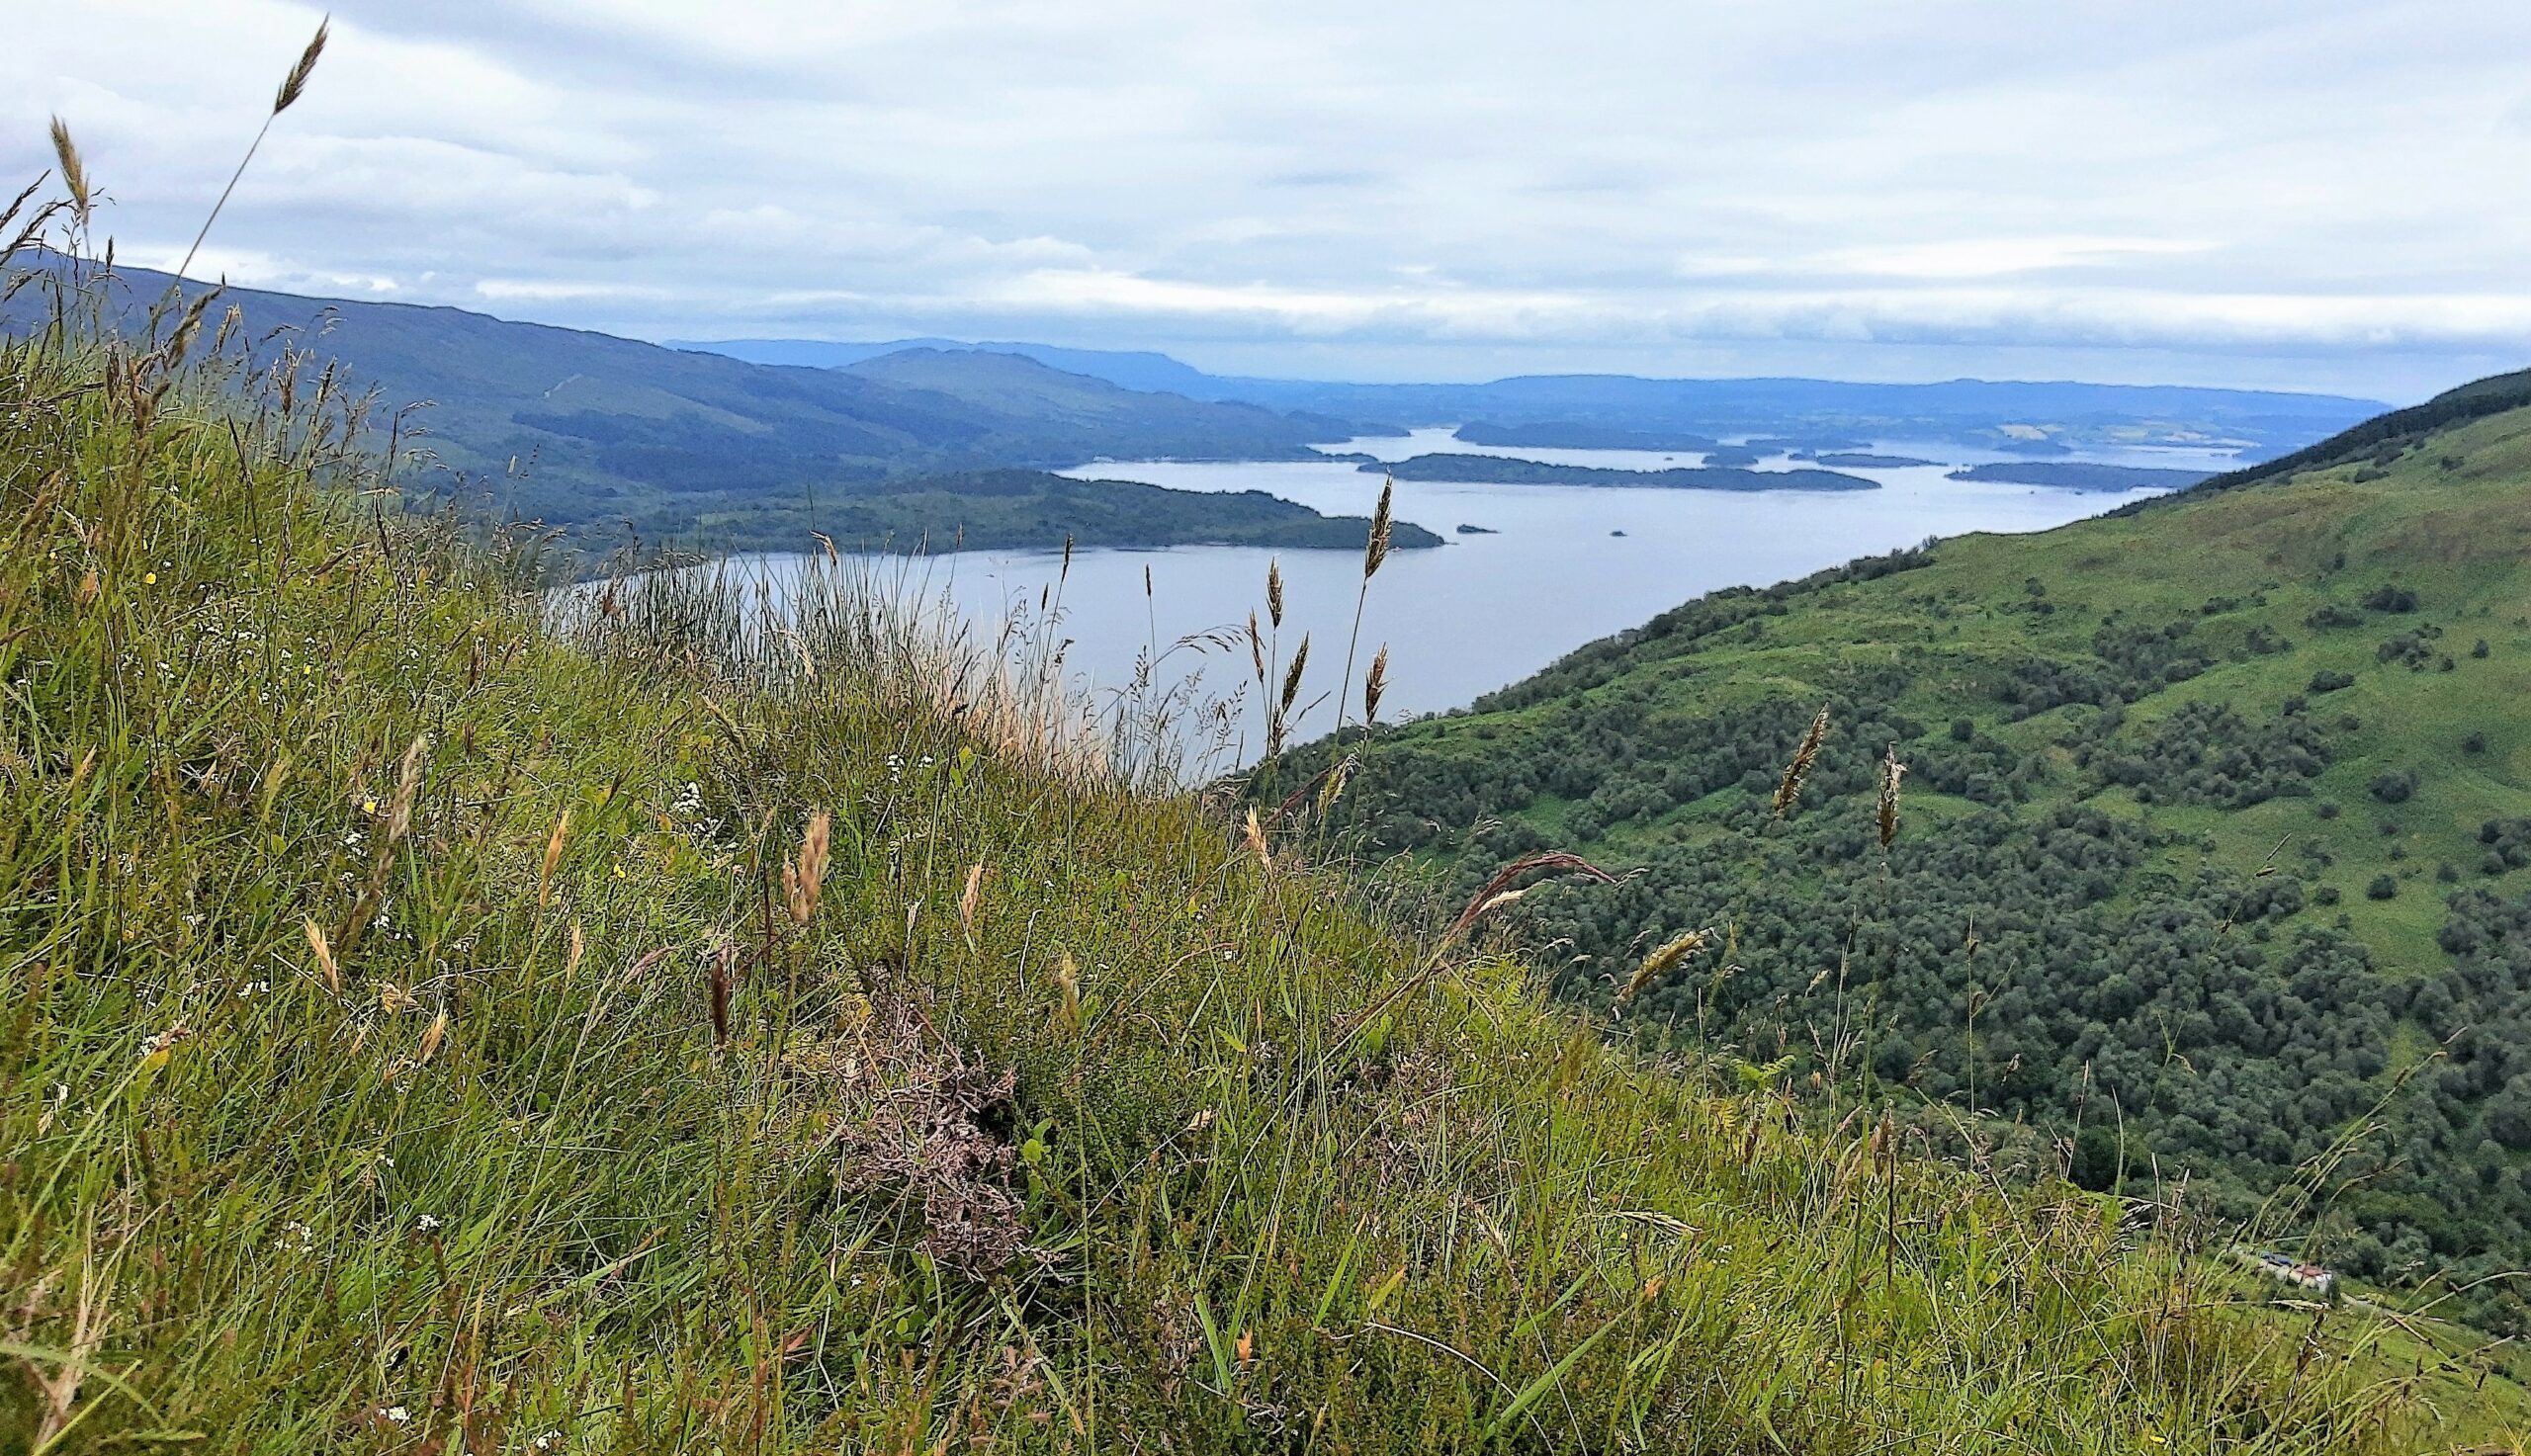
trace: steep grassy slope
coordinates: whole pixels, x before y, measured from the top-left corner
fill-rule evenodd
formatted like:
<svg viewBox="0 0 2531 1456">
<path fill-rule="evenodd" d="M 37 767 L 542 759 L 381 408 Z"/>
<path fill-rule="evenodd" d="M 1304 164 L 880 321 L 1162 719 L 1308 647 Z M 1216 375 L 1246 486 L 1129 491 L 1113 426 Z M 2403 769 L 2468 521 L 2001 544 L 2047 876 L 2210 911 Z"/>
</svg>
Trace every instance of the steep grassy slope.
<svg viewBox="0 0 2531 1456">
<path fill-rule="evenodd" d="M 2051 1182 L 2021 1188 L 1918 1158 L 1885 1123 L 1811 1124 L 1780 1093 L 1720 1093 L 1599 1042 L 1531 997 L 1522 964 L 1383 925 L 1278 828 L 1250 844 L 1196 802 L 1141 793 L 1052 732 L 1040 699 L 837 583 L 781 632 L 749 628 L 743 598 L 661 577 L 618 595 L 581 641 L 557 642 L 517 605 L 518 564 L 467 554 L 365 494 L 379 482 L 326 429 L 162 379 L 163 355 L 0 350 L 0 1451 L 1237 1451 L 2369 1452 L 2415 1439 L 2405 1379 L 2359 1391 L 2361 1324 L 2322 1311 L 2278 1324 L 2179 1243 L 2135 1240 L 2103 1201 Z"/>
<path fill-rule="evenodd" d="M 232 288 L 218 301 L 241 312 L 239 336 L 301 351 L 304 387 L 336 362 L 352 388 L 377 388 L 383 411 L 405 410 L 401 438 L 467 477 L 466 493 L 511 514 L 599 533 L 704 538 L 698 545 L 804 548 L 807 529 L 839 530 L 816 505 L 859 484 L 985 467 L 1070 467 L 1104 457 L 1305 458 L 1308 441 L 1344 435 L 1343 425 L 1259 408 L 1138 392 L 997 354 L 941 354 L 917 377 L 765 366 L 579 330 L 509 321 L 454 308 L 311 298 Z M 87 291 L 132 327 L 175 281 L 147 270 L 120 267 L 113 282 Z M 46 290 L 33 288 L 0 304 L 0 334 L 43 324 L 53 309 Z M 923 533 L 947 541 L 958 522 L 935 518 Z M 41 265 L 59 272 L 63 259 L 45 254 Z"/>
<path fill-rule="evenodd" d="M 2531 1260 L 2531 413 L 2509 406 L 2519 380 L 2493 383 L 2277 468 L 2035 537 L 1964 537 L 1766 592 L 1720 592 L 1592 647 L 1459 715 L 1393 729 L 1365 747 L 1353 810 L 1376 843 L 1453 861 L 1470 880 L 1502 853 L 1551 841 L 1648 870 L 1624 888 L 1541 894 L 1535 928 L 1576 943 L 1561 989 L 1604 1006 L 1639 945 L 1686 925 L 1715 925 L 1728 950 L 1631 1008 L 1644 1039 L 1777 1056 L 1941 1104 L 2031 1120 L 2068 1145 L 2074 1176 L 2097 1188 L 2186 1169 L 2218 1213 L 2245 1217 L 2275 1191 L 2330 1261 L 2401 1285 L 2473 1285 L 2454 1307 L 2506 1330 L 2525 1326 L 2520 1286 L 2496 1275 Z M 1832 728 L 1793 814 L 1773 815 L 1782 764 L 1823 703 Z M 1875 799 L 1885 752 L 1906 765 L 1898 841 L 1880 852 Z"/>
</svg>

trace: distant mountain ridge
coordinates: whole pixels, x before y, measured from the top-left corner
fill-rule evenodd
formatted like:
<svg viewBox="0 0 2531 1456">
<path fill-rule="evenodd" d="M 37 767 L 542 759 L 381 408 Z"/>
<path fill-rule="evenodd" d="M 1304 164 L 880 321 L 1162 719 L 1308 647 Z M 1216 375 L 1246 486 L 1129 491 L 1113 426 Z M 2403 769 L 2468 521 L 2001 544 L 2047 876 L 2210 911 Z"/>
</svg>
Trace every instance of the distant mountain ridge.
<svg viewBox="0 0 2531 1456">
<path fill-rule="evenodd" d="M 373 388 L 388 411 L 419 403 L 403 429 L 499 510 L 599 538 L 628 530 L 639 539 L 682 538 L 703 547 L 799 547 L 829 501 L 855 487 L 945 472 L 1013 468 L 1059 470 L 1113 458 L 1313 459 L 1312 440 L 1346 432 L 1345 423 L 1249 404 L 1135 390 L 1034 362 L 936 352 L 850 371 L 761 364 L 590 332 L 501 319 L 453 307 L 322 299 L 229 287 L 220 301 L 239 310 L 247 339 L 275 338 L 310 352 L 306 375 L 337 359 L 357 387 Z M 176 280 L 146 269 L 117 267 L 106 305 L 131 329 Z M 49 314 L 44 289 L 27 288 L 0 307 L 0 333 L 41 326 Z M 953 540 L 958 521 L 930 522 L 932 540 Z M 36 255 L 37 271 L 66 268 L 58 255 Z M 207 286 L 186 282 L 183 297 L 196 300 Z"/>
<path fill-rule="evenodd" d="M 1203 401 L 1237 401 L 1397 429 L 1484 422 L 1484 428 L 1534 440 L 1835 433 L 1883 439 L 1925 439 L 2043 454 L 2116 444 L 2232 444 L 2254 461 L 2296 449 L 2376 416 L 2387 407 L 2379 401 L 2332 395 L 2190 386 L 1964 380 L 1925 384 L 1879 384 L 1791 379 L 1655 379 L 1618 375 L 1526 375 L 1477 384 L 1360 384 L 1211 375 L 1161 353 L 1071 348 L 1022 342 L 967 343 L 925 337 L 869 344 L 753 339 L 676 346 L 770 362 L 843 368 L 906 349 L 1012 354 L 1130 387 L 1164 390 Z"/>
<path fill-rule="evenodd" d="M 890 354 L 913 350 L 1015 355 L 1069 373 L 1099 379 L 1129 389 L 1174 392 L 1195 400 L 1228 397 L 1213 390 L 1216 378 L 1160 352 L 1084 349 L 1019 342 L 964 342 L 948 338 L 923 337 L 865 343 L 772 339 L 747 339 L 717 341 L 666 341 L 667 347 L 726 355 L 754 363 L 819 368 L 845 368 Z"/>
</svg>

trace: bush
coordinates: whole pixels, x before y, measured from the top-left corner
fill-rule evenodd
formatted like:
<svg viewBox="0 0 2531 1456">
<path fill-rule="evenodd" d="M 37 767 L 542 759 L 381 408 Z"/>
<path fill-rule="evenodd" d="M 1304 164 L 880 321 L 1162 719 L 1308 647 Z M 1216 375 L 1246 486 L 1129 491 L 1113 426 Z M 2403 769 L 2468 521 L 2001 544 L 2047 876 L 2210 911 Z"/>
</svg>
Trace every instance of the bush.
<svg viewBox="0 0 2531 1456">
<path fill-rule="evenodd" d="M 2308 692 L 2316 695 L 2338 691 L 2352 686 L 2355 680 L 2351 674 L 2340 671 L 2324 669 L 2313 674 L 2308 685 Z"/>
<path fill-rule="evenodd" d="M 2399 895 L 2399 883 L 2392 875 L 2385 873 L 2376 876 L 2367 886 L 2366 893 L 2368 899 L 2377 901 L 2394 899 Z"/>
<path fill-rule="evenodd" d="M 2378 612 L 2404 614 L 2414 612 L 2419 603 L 2414 592 L 2406 588 L 2387 584 L 2367 594 L 2362 601 L 2363 607 Z"/>
<path fill-rule="evenodd" d="M 2411 770 L 2385 770 L 2374 778 L 2368 787 L 2374 798 L 2386 804 L 2402 804 L 2412 797 L 2417 785 L 2417 775 Z"/>
</svg>

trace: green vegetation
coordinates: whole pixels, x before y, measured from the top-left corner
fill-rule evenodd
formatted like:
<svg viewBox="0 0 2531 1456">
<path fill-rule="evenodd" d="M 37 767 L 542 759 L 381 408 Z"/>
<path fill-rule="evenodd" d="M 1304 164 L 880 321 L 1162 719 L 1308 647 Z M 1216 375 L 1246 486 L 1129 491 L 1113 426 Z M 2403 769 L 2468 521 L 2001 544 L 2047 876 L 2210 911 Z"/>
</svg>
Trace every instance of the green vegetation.
<svg viewBox="0 0 2531 1456">
<path fill-rule="evenodd" d="M 1495 456 L 1444 453 L 1420 455 L 1394 464 L 1370 463 L 1356 467 L 1363 471 L 1391 474 L 1395 479 L 1469 482 L 1749 491 L 1772 490 L 1841 491 L 1877 489 L 1876 481 L 1827 471 L 1799 469 L 1776 471 L 1702 467 L 1647 471 L 1559 465 Z"/>
<path fill-rule="evenodd" d="M 1464 888 L 1509 854 L 1548 843 L 1643 871 L 1619 887 L 1545 890 L 1523 904 L 1532 934 L 1574 947 L 1556 988 L 1575 1002 L 1607 1008 L 1642 948 L 1688 926 L 1712 926 L 1723 949 L 1627 1007 L 1629 1035 L 1646 1046 L 1777 1060 L 1945 1119 L 1983 1115 L 1997 1148 L 2099 1188 L 2185 1184 L 2190 1205 L 2233 1221 L 2271 1207 L 2315 1257 L 2509 1334 L 2531 1329 L 2531 1290 L 2510 1272 L 2531 1262 L 2531 375 L 2472 386 L 2294 459 L 2036 537 L 1963 537 L 1763 591 L 1725 591 L 1685 605 L 1454 715 L 1383 730 L 1364 743 L 1349 812 L 1371 847 L 1438 861 Z M 1832 729 L 1791 814 L 1772 812 L 1785 760 L 1822 703 Z M 1905 764 L 1894 845 L 1877 844 L 1881 763 Z"/>
<path fill-rule="evenodd" d="M 1139 789 L 1061 718 L 1043 670 L 940 639 L 838 576 L 771 631 L 744 594 L 669 573 L 625 582 L 575 639 L 555 638 L 532 607 L 536 561 L 396 509 L 334 398 L 234 397 L 235 355 L 177 317 L 109 351 L 44 330 L 0 356 L 0 1451 L 1615 1451 L 2367 1453 L 2424 1438 L 2408 1397 L 2448 1372 L 2386 1371 L 2357 1324 L 2323 1312 L 2278 1320 L 2183 1242 L 2138 1241 L 2097 1196 L 1947 1166 L 1887 1121 L 1820 1120 L 1754 1069 L 1709 1091 L 1699 1071 L 1612 1049 L 1533 997 L 1521 962 L 1390 924 L 1279 818 L 1240 835 L 1193 798 Z"/>
<path fill-rule="evenodd" d="M 2042 462 L 2021 461 L 1984 464 L 1953 471 L 1947 478 L 1965 481 L 1991 481 L 2082 490 L 2124 491 L 2142 487 L 2176 489 L 2194 485 L 2208 477 L 2208 471 L 2072 462 Z"/>
<path fill-rule="evenodd" d="M 1181 490 L 1124 480 L 1081 479 L 1032 471 L 1004 470 L 962 472 L 848 486 L 819 500 L 816 509 L 770 504 L 700 515 L 692 527 L 708 539 L 800 542 L 816 529 L 846 550 L 940 552 L 956 550 L 1058 550 L 1069 544 L 1085 547 L 1153 548 L 1177 545 L 1227 545 L 1354 551 L 1360 548 L 1369 524 L 1364 517 L 1332 517 L 1262 491 L 1220 492 Z M 1443 538 L 1410 523 L 1394 527 L 1394 544 L 1403 550 L 1438 547 Z"/>
</svg>

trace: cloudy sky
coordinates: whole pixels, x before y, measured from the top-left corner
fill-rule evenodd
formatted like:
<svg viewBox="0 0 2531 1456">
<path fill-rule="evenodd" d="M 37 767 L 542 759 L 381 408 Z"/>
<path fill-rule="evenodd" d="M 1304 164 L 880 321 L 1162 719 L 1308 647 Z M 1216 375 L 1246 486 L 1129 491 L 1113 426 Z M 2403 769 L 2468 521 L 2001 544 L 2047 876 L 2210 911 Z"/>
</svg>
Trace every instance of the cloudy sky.
<svg viewBox="0 0 2531 1456">
<path fill-rule="evenodd" d="M 2070 378 L 2320 387 L 2401 400 L 2531 358 L 2531 12 L 2520 0 L 344 0 L 307 98 L 281 120 L 196 269 L 266 288 L 429 302 L 656 338 L 955 336 L 1164 349 L 1212 370 L 1325 378 L 1455 380 L 1584 368 L 1680 375 L 1803 374 L 1862 379 Z M 127 257 L 166 265 L 178 258 L 320 12 L 279 0 L 0 0 L 0 176 L 28 181 L 48 164 L 44 123 L 57 112 L 80 140 Z"/>
</svg>

